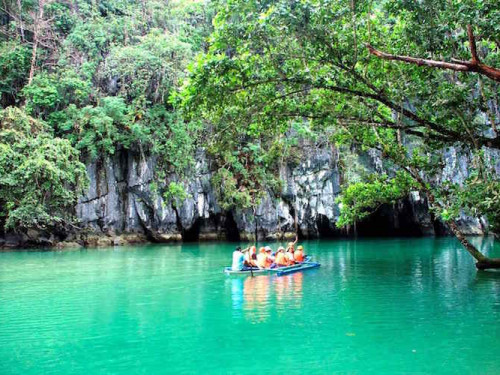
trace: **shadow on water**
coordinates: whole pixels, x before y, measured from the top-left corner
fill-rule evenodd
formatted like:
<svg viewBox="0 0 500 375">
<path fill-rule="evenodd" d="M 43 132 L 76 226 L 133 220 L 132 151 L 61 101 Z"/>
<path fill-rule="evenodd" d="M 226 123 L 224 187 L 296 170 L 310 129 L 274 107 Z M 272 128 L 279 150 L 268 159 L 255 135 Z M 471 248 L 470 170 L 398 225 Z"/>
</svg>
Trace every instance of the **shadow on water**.
<svg viewBox="0 0 500 375">
<path fill-rule="evenodd" d="M 470 285 L 471 290 L 478 295 L 487 295 L 491 297 L 488 300 L 484 302 L 485 309 L 480 313 L 493 313 L 497 314 L 500 313 L 500 270 L 490 270 L 488 271 L 481 271 L 477 273 L 473 281 Z M 488 311 L 487 306 L 488 306 L 492 309 Z"/>
<path fill-rule="evenodd" d="M 496 269 L 494 270 L 488 270 L 477 272 L 473 281 L 473 285 L 478 286 L 483 286 L 489 287 L 489 286 L 498 288 L 499 293 L 500 291 L 500 270 Z"/>
</svg>

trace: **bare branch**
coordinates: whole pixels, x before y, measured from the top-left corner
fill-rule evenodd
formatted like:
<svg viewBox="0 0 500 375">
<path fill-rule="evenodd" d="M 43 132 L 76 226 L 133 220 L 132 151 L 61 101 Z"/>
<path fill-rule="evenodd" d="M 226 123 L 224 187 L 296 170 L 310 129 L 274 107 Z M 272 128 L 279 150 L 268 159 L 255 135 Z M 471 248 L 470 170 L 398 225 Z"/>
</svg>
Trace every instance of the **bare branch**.
<svg viewBox="0 0 500 375">
<path fill-rule="evenodd" d="M 389 60 L 401 61 L 414 64 L 421 66 L 425 65 L 426 66 L 442 69 L 449 69 L 457 71 L 468 71 L 471 69 L 466 65 L 458 62 L 454 63 L 425 59 L 412 57 L 408 56 L 392 55 L 378 50 L 368 44 L 365 45 L 369 50 L 371 54 L 378 57 L 382 59 Z"/>
<path fill-rule="evenodd" d="M 400 61 L 421 66 L 426 66 L 434 68 L 465 72 L 475 72 L 486 76 L 495 81 L 500 82 L 500 69 L 489 66 L 480 62 L 477 52 L 476 42 L 471 25 L 467 25 L 467 30 L 472 58 L 470 62 L 452 59 L 452 62 L 439 61 L 408 56 L 394 55 L 377 50 L 369 44 L 365 44 L 371 54 L 382 59 L 389 60 Z"/>
<path fill-rule="evenodd" d="M 478 59 L 476 44 L 475 39 L 471 25 L 467 25 L 467 31 L 471 53 L 472 59 L 472 64 L 479 64 L 479 57 Z"/>
</svg>

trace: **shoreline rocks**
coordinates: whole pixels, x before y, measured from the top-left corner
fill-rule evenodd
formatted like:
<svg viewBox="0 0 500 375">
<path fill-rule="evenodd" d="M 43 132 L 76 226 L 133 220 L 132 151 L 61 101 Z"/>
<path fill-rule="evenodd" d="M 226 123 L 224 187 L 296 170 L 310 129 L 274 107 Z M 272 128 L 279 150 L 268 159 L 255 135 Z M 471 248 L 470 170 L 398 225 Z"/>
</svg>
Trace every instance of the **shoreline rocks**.
<svg viewBox="0 0 500 375">
<path fill-rule="evenodd" d="M 219 206 L 211 183 L 212 167 L 203 150 L 197 151 L 195 168 L 187 183 L 187 198 L 174 207 L 152 189 L 153 173 L 156 166 L 156 159 L 122 149 L 114 155 L 86 163 L 90 182 L 88 190 L 80 198 L 75 208 L 75 214 L 84 230 L 64 235 L 31 231 L 24 234 L 7 233 L 0 237 L 0 248 L 32 247 L 105 246 L 152 242 L 229 240 L 234 241 L 256 241 L 289 240 L 295 237 L 295 216 L 300 237 L 305 239 L 365 236 L 429 236 L 450 234 L 445 225 L 431 215 L 425 198 L 416 192 L 392 205 L 384 205 L 364 221 L 345 229 L 338 229 L 335 225 L 340 213 L 336 199 L 340 194 L 343 181 L 361 169 L 367 172 L 382 169 L 380 157 L 375 153 L 357 154 L 353 153 L 342 155 L 354 165 L 344 172 L 339 161 L 339 151 L 334 148 L 316 148 L 302 144 L 303 161 L 296 165 L 287 164 L 280 167 L 280 177 L 283 182 L 283 192 L 277 197 L 268 191 L 255 211 L 238 209 L 226 211 Z M 463 180 L 466 176 L 468 160 L 455 151 L 445 153 L 447 165 L 443 172 L 442 180 Z M 458 223 L 467 235 L 486 235 L 487 224 L 485 220 L 462 215 Z M 497 160 L 500 172 L 500 156 L 492 155 Z M 171 180 L 176 182 L 176 175 L 171 175 Z"/>
</svg>

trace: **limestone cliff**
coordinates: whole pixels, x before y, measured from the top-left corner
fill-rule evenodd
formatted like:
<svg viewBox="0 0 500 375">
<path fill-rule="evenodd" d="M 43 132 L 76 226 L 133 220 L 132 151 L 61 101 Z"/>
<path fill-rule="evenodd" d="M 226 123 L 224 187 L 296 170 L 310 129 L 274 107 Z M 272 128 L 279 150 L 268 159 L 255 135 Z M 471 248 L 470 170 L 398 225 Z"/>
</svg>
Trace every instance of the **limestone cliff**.
<svg viewBox="0 0 500 375">
<path fill-rule="evenodd" d="M 81 229 L 61 234 L 32 232 L 21 235 L 6 234 L 0 241 L 0 245 L 12 247 L 34 244 L 51 246 L 60 244 L 96 246 L 148 241 L 157 242 L 180 240 L 207 240 L 211 239 L 232 240 L 268 240 L 293 238 L 295 232 L 294 219 L 296 215 L 300 237 L 307 238 L 349 236 L 371 236 L 439 235 L 448 233 L 446 227 L 431 215 L 425 198 L 416 192 L 396 204 L 383 206 L 367 219 L 350 228 L 340 230 L 334 226 L 340 211 L 334 199 L 340 194 L 343 181 L 349 175 L 357 172 L 350 167 L 342 169 L 337 149 L 329 148 L 316 148 L 305 146 L 301 163 L 283 165 L 279 171 L 284 184 L 283 192 L 278 196 L 267 193 L 255 212 L 248 210 L 237 210 L 225 211 L 218 205 L 211 182 L 212 167 L 209 158 L 200 150 L 196 156 L 196 165 L 188 180 L 188 198 L 175 208 L 152 189 L 153 172 L 157 166 L 154 158 L 124 150 L 100 160 L 87 162 L 87 170 L 90 181 L 89 189 L 79 200 L 75 210 Z M 460 181 L 467 177 L 467 166 L 470 160 L 455 149 L 449 149 L 445 155 L 446 165 L 440 178 L 446 180 Z M 377 153 L 360 154 L 352 153 L 353 163 L 369 171 L 384 169 Z M 483 235 L 488 225 L 483 219 L 471 218 L 463 215 L 460 221 L 462 229 L 468 234 Z M 491 159 L 500 175 L 500 155 L 491 153 Z"/>
<path fill-rule="evenodd" d="M 425 235 L 446 234 L 446 228 L 430 214 L 425 198 L 416 192 L 394 205 L 381 207 L 372 217 L 347 230 L 339 230 L 334 226 L 340 211 L 334 200 L 340 193 L 344 173 L 340 170 L 337 149 L 306 149 L 307 157 L 297 165 L 282 165 L 280 174 L 285 186 L 280 196 L 266 195 L 255 212 L 248 210 L 223 211 L 217 203 L 211 183 L 211 164 L 201 150 L 196 157 L 196 169 L 189 180 L 188 189 L 189 197 L 176 209 L 150 190 L 156 161 L 152 158 L 144 160 L 128 152 L 122 152 L 99 163 L 88 163 L 88 171 L 91 182 L 89 190 L 80 200 L 75 209 L 83 227 L 91 228 L 96 234 L 105 234 L 111 243 L 128 239 L 118 235 L 127 234 L 129 239 L 138 236 L 153 241 L 213 239 L 244 240 L 255 238 L 268 240 L 293 237 L 295 214 L 297 218 L 300 236 L 306 238 L 365 235 Z M 469 161 L 454 150 L 449 150 L 446 155 L 446 167 L 441 178 L 459 180 L 466 177 L 466 166 Z M 463 216 L 461 220 L 462 228 L 469 234 L 483 234 L 487 224 L 483 220 Z M 358 156 L 358 162 L 372 170 L 380 168 L 380 161 L 376 154 Z"/>
</svg>

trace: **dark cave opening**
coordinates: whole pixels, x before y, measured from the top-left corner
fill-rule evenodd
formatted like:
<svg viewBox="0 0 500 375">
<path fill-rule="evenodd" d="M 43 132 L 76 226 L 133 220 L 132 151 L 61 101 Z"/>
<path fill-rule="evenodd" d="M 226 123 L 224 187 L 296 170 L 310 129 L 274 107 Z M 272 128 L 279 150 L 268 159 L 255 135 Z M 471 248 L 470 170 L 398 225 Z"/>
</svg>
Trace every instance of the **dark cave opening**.
<svg viewBox="0 0 500 375">
<path fill-rule="evenodd" d="M 397 210 L 395 205 L 385 204 L 379 207 L 376 211 L 366 218 L 356 224 L 356 235 L 364 237 L 383 237 L 400 236 L 405 237 L 416 236 L 420 236 L 424 235 L 421 225 L 415 221 L 412 203 L 407 199 L 403 199 L 400 204 Z"/>
<path fill-rule="evenodd" d="M 195 242 L 199 240 L 201 223 L 202 219 L 201 218 L 197 218 L 193 224 L 189 229 L 183 229 L 182 232 L 182 240 L 185 242 Z"/>
<path fill-rule="evenodd" d="M 319 239 L 320 238 L 332 238 L 339 237 L 340 235 L 338 230 L 331 223 L 327 216 L 320 214 L 319 213 L 316 219 L 316 225 L 318 232 Z"/>
<path fill-rule="evenodd" d="M 240 241 L 240 234 L 235 220 L 231 211 L 229 211 L 226 213 L 224 225 L 225 226 L 226 238 L 227 241 L 238 242 Z"/>
</svg>

